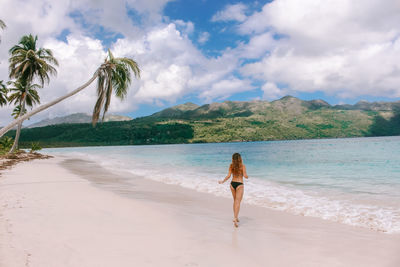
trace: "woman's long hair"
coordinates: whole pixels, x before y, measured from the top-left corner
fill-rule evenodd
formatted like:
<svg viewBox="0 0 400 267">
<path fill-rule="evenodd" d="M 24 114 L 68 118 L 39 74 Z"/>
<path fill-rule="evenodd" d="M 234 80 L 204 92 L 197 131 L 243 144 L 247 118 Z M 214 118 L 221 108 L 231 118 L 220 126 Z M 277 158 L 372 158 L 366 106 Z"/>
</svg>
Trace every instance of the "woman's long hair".
<svg viewBox="0 0 400 267">
<path fill-rule="evenodd" d="M 241 175 L 243 175 L 243 171 L 242 160 L 241 155 L 239 153 L 235 153 L 232 155 L 232 159 L 231 170 L 234 176 Z"/>
</svg>

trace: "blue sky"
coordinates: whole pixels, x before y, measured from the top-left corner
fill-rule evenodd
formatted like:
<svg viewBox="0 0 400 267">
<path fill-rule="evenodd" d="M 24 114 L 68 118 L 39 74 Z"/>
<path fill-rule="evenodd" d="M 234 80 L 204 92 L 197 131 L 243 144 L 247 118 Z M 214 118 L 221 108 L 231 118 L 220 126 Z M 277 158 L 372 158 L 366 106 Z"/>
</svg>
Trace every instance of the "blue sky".
<svg viewBox="0 0 400 267">
<path fill-rule="evenodd" d="M 217 56 L 228 47 L 236 47 L 237 42 L 244 41 L 249 38 L 244 38 L 237 35 L 234 29 L 235 22 L 222 22 L 216 23 L 211 21 L 212 18 L 218 11 L 223 10 L 226 5 L 238 4 L 239 3 L 244 3 L 248 5 L 250 10 L 259 10 L 262 5 L 256 1 L 211 1 L 207 0 L 199 1 L 189 0 L 185 1 L 179 0 L 167 4 L 164 10 L 164 14 L 171 19 L 176 20 L 192 21 L 195 25 L 197 32 L 192 34 L 191 38 L 198 48 L 202 50 L 206 54 L 210 56 Z M 200 44 L 196 41 L 201 34 L 201 32 L 206 32 L 210 33 L 210 37 L 207 42 L 203 44 Z"/>
<path fill-rule="evenodd" d="M 89 79 L 109 48 L 118 56 L 126 56 L 136 59 L 142 70 L 142 78 L 132 84 L 127 98 L 123 103 L 113 99 L 110 112 L 136 117 L 148 115 L 164 108 L 189 101 L 198 104 L 229 100 L 275 100 L 289 94 L 306 100 L 321 98 L 332 104 L 345 103 L 353 104 L 361 100 L 376 101 L 398 101 L 400 96 L 400 29 L 400 7 L 396 0 L 364 0 L 361 5 L 349 0 L 276 0 L 272 1 L 150 0 L 122 0 L 93 2 L 89 0 L 27 0 L 23 3 L 18 1 L 1 0 L 0 18 L 9 26 L 2 33 L 2 42 L 0 46 L 0 79 L 7 76 L 7 51 L 22 35 L 30 33 L 37 34 L 41 46 L 52 49 L 60 62 L 57 77 L 53 77 L 49 86 L 41 90 L 43 103 L 74 89 Z M 95 91 L 93 86 L 73 98 L 38 116 L 35 120 L 78 112 L 91 112 L 95 99 Z M 10 120 L 7 108 L 0 111 L 0 121 Z"/>
</svg>

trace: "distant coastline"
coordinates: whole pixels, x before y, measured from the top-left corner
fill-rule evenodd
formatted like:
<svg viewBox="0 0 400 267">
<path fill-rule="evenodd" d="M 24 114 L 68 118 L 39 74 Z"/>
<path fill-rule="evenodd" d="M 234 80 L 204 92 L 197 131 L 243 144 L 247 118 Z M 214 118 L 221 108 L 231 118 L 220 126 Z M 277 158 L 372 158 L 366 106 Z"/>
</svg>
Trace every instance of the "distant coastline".
<svg viewBox="0 0 400 267">
<path fill-rule="evenodd" d="M 384 136 L 395 136 L 400 135 L 400 102 L 373 102 L 361 101 L 354 105 L 339 105 L 333 106 L 322 100 L 305 101 L 291 96 L 287 96 L 275 101 L 227 101 L 220 103 L 212 103 L 201 106 L 191 103 L 174 106 L 148 116 L 124 121 L 112 121 L 99 124 L 95 127 L 88 123 L 65 123 L 65 119 L 60 118 L 61 124 L 50 125 L 22 130 L 20 143 L 22 147 L 28 147 L 33 142 L 39 142 L 42 147 L 98 146 L 117 145 L 129 145 L 203 143 L 292 140 Z M 12 130 L 8 135 L 13 136 Z M 52 121 L 57 124 L 57 119 Z"/>
</svg>

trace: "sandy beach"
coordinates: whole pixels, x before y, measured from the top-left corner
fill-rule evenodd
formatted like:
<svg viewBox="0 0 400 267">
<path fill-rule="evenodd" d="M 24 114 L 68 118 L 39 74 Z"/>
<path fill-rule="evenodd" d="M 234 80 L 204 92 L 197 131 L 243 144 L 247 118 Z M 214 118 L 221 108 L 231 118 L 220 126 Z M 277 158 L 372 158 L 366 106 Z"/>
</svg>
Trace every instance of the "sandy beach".
<svg viewBox="0 0 400 267">
<path fill-rule="evenodd" d="M 216 266 L 400 266 L 400 235 L 383 233 L 309 217 L 297 216 L 264 208 L 242 204 L 240 228 L 234 228 L 232 223 L 231 200 L 137 177 L 125 177 L 123 173 L 111 173 L 91 162 L 57 156 L 56 158 L 21 163 L 9 170 L 3 170 L 0 179 L 0 267 L 27 266 Z"/>
</svg>

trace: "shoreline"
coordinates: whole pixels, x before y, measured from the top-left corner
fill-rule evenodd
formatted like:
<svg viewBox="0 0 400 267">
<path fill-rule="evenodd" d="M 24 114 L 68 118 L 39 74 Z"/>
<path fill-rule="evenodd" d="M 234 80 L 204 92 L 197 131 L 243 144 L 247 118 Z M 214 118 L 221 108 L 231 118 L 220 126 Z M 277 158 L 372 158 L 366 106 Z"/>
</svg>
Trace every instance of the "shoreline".
<svg viewBox="0 0 400 267">
<path fill-rule="evenodd" d="M 159 143 L 137 144 L 97 144 L 89 145 L 87 144 L 83 145 L 79 145 L 75 143 L 69 146 L 44 146 L 43 149 L 73 148 L 97 147 L 104 147 L 135 146 L 152 146 L 175 145 L 190 145 L 213 144 L 228 144 L 260 142 L 291 142 L 302 141 L 325 140 L 348 139 L 352 139 L 385 138 L 400 137 L 399 135 L 390 136 L 383 135 L 379 136 L 358 136 L 336 137 L 332 137 L 310 138 L 288 139 L 280 139 L 258 140 L 225 141 L 221 142 L 198 142 L 176 143 Z"/>
<path fill-rule="evenodd" d="M 241 208 L 241 223 L 237 230 L 232 223 L 232 200 L 189 189 L 132 176 L 128 178 L 101 168 L 94 163 L 79 159 L 58 157 L 46 160 L 23 163 L 3 172 L 0 180 L 0 266 L 131 266 L 132 262 L 140 266 L 238 266 L 244 264 L 248 266 L 295 266 L 400 266 L 400 234 L 386 234 L 311 217 L 305 217 L 245 204 Z"/>
</svg>

